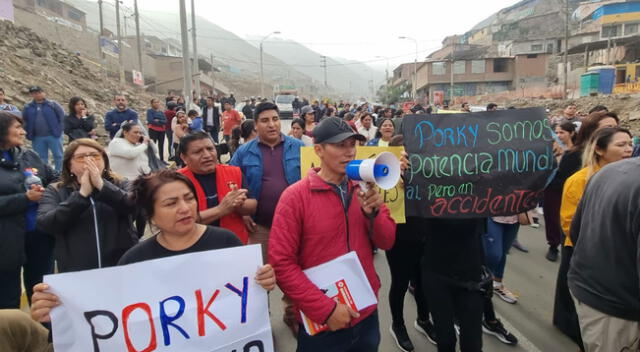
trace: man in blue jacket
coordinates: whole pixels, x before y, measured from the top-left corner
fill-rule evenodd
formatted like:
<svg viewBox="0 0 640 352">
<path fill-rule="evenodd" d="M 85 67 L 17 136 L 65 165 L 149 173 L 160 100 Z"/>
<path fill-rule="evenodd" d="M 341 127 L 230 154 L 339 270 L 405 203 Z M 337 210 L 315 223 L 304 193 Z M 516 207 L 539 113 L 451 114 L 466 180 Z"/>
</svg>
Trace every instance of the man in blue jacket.
<svg viewBox="0 0 640 352">
<path fill-rule="evenodd" d="M 112 140 L 115 135 L 120 128 L 121 124 L 126 121 L 133 122 L 138 122 L 138 113 L 135 111 L 127 107 L 127 98 L 123 95 L 117 95 L 114 97 L 114 101 L 116 108 L 108 112 L 105 116 L 105 128 L 109 133 Z"/>
<path fill-rule="evenodd" d="M 249 231 L 249 243 L 261 243 L 263 254 L 263 260 L 266 260 L 268 239 L 275 209 L 281 194 L 288 186 L 300 180 L 301 176 L 300 167 L 300 148 L 304 145 L 300 140 L 284 135 L 281 131 L 278 106 L 269 102 L 264 102 L 256 106 L 254 114 L 258 136 L 240 147 L 233 156 L 230 164 L 241 168 L 242 173 L 245 177 L 251 194 L 258 200 L 258 206 L 254 218 L 246 217 L 245 224 Z"/>
<path fill-rule="evenodd" d="M 47 100 L 42 88 L 38 86 L 33 86 L 29 88 L 29 92 L 33 100 L 24 106 L 23 115 L 28 139 L 32 141 L 33 148 L 38 154 L 42 161 L 48 164 L 49 160 L 49 150 L 52 154 L 56 171 L 61 171 L 62 166 L 63 152 L 62 140 L 64 112 L 59 103 L 51 100 Z"/>
</svg>

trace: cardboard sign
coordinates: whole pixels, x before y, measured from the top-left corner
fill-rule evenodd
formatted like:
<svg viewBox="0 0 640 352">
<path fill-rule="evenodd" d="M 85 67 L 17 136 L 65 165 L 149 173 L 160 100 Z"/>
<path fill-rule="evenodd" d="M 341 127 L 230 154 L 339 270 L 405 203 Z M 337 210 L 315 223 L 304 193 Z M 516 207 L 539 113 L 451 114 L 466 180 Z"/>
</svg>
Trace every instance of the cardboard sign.
<svg viewBox="0 0 640 352">
<path fill-rule="evenodd" d="M 182 351 L 200 351 L 223 352 L 238 351 L 261 352 L 273 351 L 273 346 L 266 291 L 253 280 L 257 270 L 262 264 L 260 245 L 253 245 L 181 255 L 116 267 L 45 276 L 44 280 L 63 303 L 51 311 L 54 347 L 56 351 L 74 352 L 99 351 Z"/>
<path fill-rule="evenodd" d="M 404 186 L 401 179 L 394 188 L 386 191 L 378 188 L 378 191 L 383 198 L 385 204 L 389 209 L 392 217 L 396 223 L 406 223 L 405 217 Z M 392 153 L 399 159 L 404 147 L 385 147 L 363 146 L 358 146 L 356 154 L 356 159 L 366 159 L 376 157 L 380 152 L 388 151 Z M 311 168 L 320 167 L 320 160 L 312 147 L 301 147 L 301 176 L 303 179 Z"/>
<path fill-rule="evenodd" d="M 543 191 L 556 166 L 553 150 L 553 134 L 543 108 L 524 109 L 443 115 L 412 115 L 404 117 L 403 130 L 406 151 L 409 155 L 410 168 L 405 174 L 406 212 L 408 216 L 466 218 L 512 215 L 535 208 L 542 195 Z"/>
<path fill-rule="evenodd" d="M 356 311 L 360 311 L 370 306 L 377 304 L 377 299 L 364 271 L 356 253 L 352 251 L 326 263 L 304 270 L 305 275 L 319 288 L 328 296 L 336 301 L 349 306 Z M 306 331 L 311 336 L 329 329 L 328 325 L 320 324 L 311 320 L 301 310 L 301 317 Z"/>
</svg>

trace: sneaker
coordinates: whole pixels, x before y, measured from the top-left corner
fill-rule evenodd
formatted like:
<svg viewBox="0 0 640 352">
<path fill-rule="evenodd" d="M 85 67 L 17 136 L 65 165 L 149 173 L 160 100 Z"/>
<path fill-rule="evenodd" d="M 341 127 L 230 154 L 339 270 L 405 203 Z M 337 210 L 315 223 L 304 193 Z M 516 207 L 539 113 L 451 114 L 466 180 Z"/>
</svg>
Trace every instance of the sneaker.
<svg viewBox="0 0 640 352">
<path fill-rule="evenodd" d="M 516 345 L 518 342 L 517 338 L 506 330 L 500 320 L 495 321 L 490 323 L 483 319 L 482 326 L 483 332 L 487 334 L 493 335 L 497 338 L 502 342 L 508 345 Z"/>
<path fill-rule="evenodd" d="M 414 352 L 414 347 L 409 337 L 405 325 L 396 326 L 392 324 L 389 329 L 390 332 L 396 344 L 401 351 L 410 352 Z"/>
<path fill-rule="evenodd" d="M 435 337 L 435 329 L 433 324 L 428 320 L 424 321 L 425 320 L 421 320 L 417 319 L 419 320 L 414 321 L 414 326 L 416 330 L 426 336 L 429 341 L 434 345 L 438 345 L 437 344 Z"/>
<path fill-rule="evenodd" d="M 518 240 L 517 239 L 513 241 L 512 247 L 513 247 L 517 249 L 522 252 L 527 253 L 529 252 L 528 248 L 527 248 L 521 244 L 520 244 Z"/>
<path fill-rule="evenodd" d="M 539 228 L 540 226 L 539 219 L 537 217 L 533 217 L 532 219 L 532 223 L 529 225 L 534 228 Z"/>
<path fill-rule="evenodd" d="M 503 284 L 494 282 L 494 287 L 493 285 L 494 293 L 497 295 L 503 300 L 508 303 L 513 304 L 517 303 L 518 299 L 516 295 L 507 289 Z"/>
<path fill-rule="evenodd" d="M 546 259 L 552 262 L 556 262 L 558 259 L 559 252 L 557 247 L 549 247 L 548 251 L 545 257 L 546 257 Z"/>
</svg>

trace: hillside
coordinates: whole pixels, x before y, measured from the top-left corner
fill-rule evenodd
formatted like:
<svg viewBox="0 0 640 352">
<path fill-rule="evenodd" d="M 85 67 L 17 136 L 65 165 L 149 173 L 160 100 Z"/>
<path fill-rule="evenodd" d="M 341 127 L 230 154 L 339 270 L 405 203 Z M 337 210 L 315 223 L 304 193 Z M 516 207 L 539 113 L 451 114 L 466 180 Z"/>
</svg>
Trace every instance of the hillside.
<svg viewBox="0 0 640 352">
<path fill-rule="evenodd" d="M 80 96 L 86 100 L 89 112 L 94 114 L 100 122 L 104 113 L 112 108 L 113 95 L 120 91 L 128 95 L 130 106 L 138 111 L 145 111 L 152 96 L 148 93 L 135 90 L 131 87 L 119 90 L 116 84 L 117 80 L 105 78 L 102 73 L 91 69 L 89 65 L 85 65 L 82 58 L 63 48 L 59 45 L 39 36 L 28 28 L 17 26 L 7 21 L 0 21 L 0 52 L 0 86 L 5 90 L 8 102 L 17 106 L 21 109 L 25 103 L 31 100 L 28 91 L 29 86 L 38 85 L 43 88 L 48 98 L 60 102 L 66 110 L 66 104 L 72 96 Z M 106 136 L 104 130 L 98 130 L 101 136 Z"/>
<path fill-rule="evenodd" d="M 335 94 L 342 95 L 348 92 L 349 82 L 352 81 L 352 90 L 355 95 L 362 95 L 370 92 L 367 76 L 358 74 L 358 70 L 366 73 L 369 68 L 354 70 L 343 67 L 335 72 L 334 80 L 329 83 L 329 90 L 323 87 L 323 75 L 318 54 L 298 43 L 290 42 L 284 47 L 275 44 L 282 41 L 274 37 L 269 39 L 268 45 L 264 46 L 264 61 L 265 85 L 269 88 L 274 84 L 295 84 L 308 94 Z M 196 16 L 196 21 L 199 55 L 208 59 L 212 54 L 217 65 L 221 64 L 227 68 L 221 77 L 229 79 L 224 83 L 231 88 L 238 80 L 252 85 L 252 89 L 257 89 L 256 83 L 259 79 L 259 50 L 255 41 L 250 42 L 232 33 L 200 16 Z M 180 26 L 178 14 L 158 11 L 144 11 L 140 16 L 141 33 L 162 38 L 169 38 L 180 41 Z M 90 28 L 97 29 L 99 20 L 97 2 L 88 0 L 67 0 L 69 3 L 87 13 L 87 23 Z M 110 31 L 115 32 L 115 14 L 112 3 L 104 3 L 104 24 Z M 128 34 L 134 33 L 133 20 L 128 20 Z M 338 65 L 340 61 L 329 59 L 328 65 Z M 123 15 L 129 15 L 131 11 L 126 7 L 122 9 Z"/>
</svg>

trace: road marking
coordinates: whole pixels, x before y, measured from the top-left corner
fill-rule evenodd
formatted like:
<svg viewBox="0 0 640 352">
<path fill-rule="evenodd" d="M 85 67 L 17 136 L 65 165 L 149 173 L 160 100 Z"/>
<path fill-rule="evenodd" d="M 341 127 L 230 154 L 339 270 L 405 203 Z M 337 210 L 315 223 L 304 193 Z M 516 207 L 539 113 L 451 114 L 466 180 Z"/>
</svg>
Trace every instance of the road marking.
<svg viewBox="0 0 640 352">
<path fill-rule="evenodd" d="M 541 352 L 541 350 L 539 349 L 507 320 L 496 312 L 496 315 L 500 320 L 503 324 L 506 330 L 512 333 L 518 340 L 518 345 L 522 347 L 525 351 L 532 352 Z"/>
</svg>

